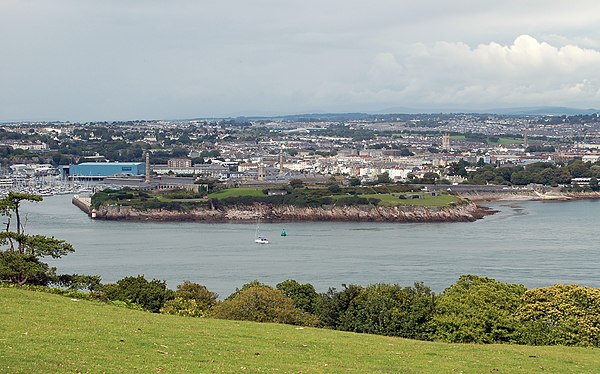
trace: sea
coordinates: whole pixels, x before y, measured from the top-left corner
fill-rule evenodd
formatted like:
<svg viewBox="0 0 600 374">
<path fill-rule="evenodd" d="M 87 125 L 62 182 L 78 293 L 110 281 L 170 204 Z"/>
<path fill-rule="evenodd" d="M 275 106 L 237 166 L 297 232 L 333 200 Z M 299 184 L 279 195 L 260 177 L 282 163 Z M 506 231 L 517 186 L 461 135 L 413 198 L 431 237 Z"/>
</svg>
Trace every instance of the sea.
<svg viewBox="0 0 600 374">
<path fill-rule="evenodd" d="M 114 282 L 126 276 L 144 275 L 148 279 L 165 280 L 171 289 L 186 280 L 203 284 L 224 298 L 248 281 L 257 280 L 273 286 L 288 279 L 311 284 L 320 292 L 350 284 L 396 283 L 406 287 L 421 281 L 438 293 L 453 284 L 461 274 L 476 274 L 507 282 L 524 284 L 528 288 L 542 287 L 560 283 L 600 287 L 600 242 L 598 233 L 600 213 L 600 200 L 583 200 L 564 202 L 502 202 L 488 205 L 499 212 L 475 222 L 441 223 L 366 223 L 308 222 L 260 223 L 259 232 L 268 238 L 271 244 L 255 244 L 257 223 L 142 222 L 93 220 L 73 205 L 69 195 L 47 196 L 41 203 L 22 203 L 27 233 L 53 236 L 73 244 L 75 252 L 58 259 L 45 258 L 60 273 L 100 275 L 103 282 Z M 280 236 L 285 229 L 287 236 Z"/>
</svg>

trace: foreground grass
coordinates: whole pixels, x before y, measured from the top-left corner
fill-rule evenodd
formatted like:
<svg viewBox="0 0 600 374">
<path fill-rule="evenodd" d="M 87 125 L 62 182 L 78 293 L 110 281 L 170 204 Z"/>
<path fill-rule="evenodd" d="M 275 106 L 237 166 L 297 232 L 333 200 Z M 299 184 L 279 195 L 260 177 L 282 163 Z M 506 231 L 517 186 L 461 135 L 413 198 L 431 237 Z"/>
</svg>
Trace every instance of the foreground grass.
<svg viewBox="0 0 600 374">
<path fill-rule="evenodd" d="M 565 373 L 598 373 L 600 369 L 600 351 L 596 349 L 502 345 L 467 345 L 436 343 L 283 325 L 191 318 L 153 314 L 38 292 L 0 287 L 0 372 L 15 373 L 80 372 L 113 372 L 118 373 L 141 372 L 279 372 L 283 373 L 336 372 L 368 373 L 373 372 L 416 373 L 462 372 L 467 373 L 501 372 L 522 373 L 542 372 Z"/>
</svg>

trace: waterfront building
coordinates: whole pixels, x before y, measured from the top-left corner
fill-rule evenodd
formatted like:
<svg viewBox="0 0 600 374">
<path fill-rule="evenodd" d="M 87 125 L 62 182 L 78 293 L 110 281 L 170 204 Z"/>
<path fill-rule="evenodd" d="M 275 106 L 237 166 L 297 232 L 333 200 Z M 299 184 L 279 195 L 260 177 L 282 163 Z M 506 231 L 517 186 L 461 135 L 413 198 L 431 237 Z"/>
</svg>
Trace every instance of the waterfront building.
<svg viewBox="0 0 600 374">
<path fill-rule="evenodd" d="M 85 162 L 87 163 L 73 164 L 63 167 L 61 171 L 63 177 L 73 180 L 102 180 L 107 177 L 118 175 L 136 175 L 138 176 L 145 175 L 145 163 L 141 162 L 108 162 L 104 163 L 94 162 Z"/>
</svg>

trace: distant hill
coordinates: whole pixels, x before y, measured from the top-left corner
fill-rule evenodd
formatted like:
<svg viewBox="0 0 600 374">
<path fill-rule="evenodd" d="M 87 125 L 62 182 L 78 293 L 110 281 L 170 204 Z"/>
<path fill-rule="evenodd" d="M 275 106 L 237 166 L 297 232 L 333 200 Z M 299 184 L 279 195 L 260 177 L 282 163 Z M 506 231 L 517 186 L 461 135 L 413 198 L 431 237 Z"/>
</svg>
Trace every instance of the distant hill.
<svg viewBox="0 0 600 374">
<path fill-rule="evenodd" d="M 492 109 L 484 111 L 478 111 L 478 113 L 490 113 L 510 115 L 575 115 L 600 113 L 600 109 L 584 109 L 565 107 L 520 107 L 518 108 L 500 108 Z"/>
</svg>

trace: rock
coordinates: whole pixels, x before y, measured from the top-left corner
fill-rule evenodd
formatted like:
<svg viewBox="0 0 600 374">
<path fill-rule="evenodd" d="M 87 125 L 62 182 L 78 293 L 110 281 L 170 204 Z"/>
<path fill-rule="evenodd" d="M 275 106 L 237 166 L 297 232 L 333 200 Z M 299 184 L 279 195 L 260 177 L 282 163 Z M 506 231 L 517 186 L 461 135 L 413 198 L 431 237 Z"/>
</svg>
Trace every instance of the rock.
<svg viewBox="0 0 600 374">
<path fill-rule="evenodd" d="M 473 221 L 494 213 L 487 208 L 479 206 L 473 203 L 450 207 L 412 207 L 408 206 L 396 207 L 384 207 L 362 206 L 316 208 L 310 207 L 280 206 L 273 207 L 257 206 L 234 206 L 213 210 L 205 208 L 198 208 L 187 211 L 173 211 L 161 209 L 140 210 L 127 206 L 104 206 L 99 209 L 97 215 L 98 219 L 118 220 L 186 221 L 226 222 L 231 221 L 253 222 L 260 218 L 265 221 L 304 221 L 393 222 L 444 222 Z"/>
</svg>

